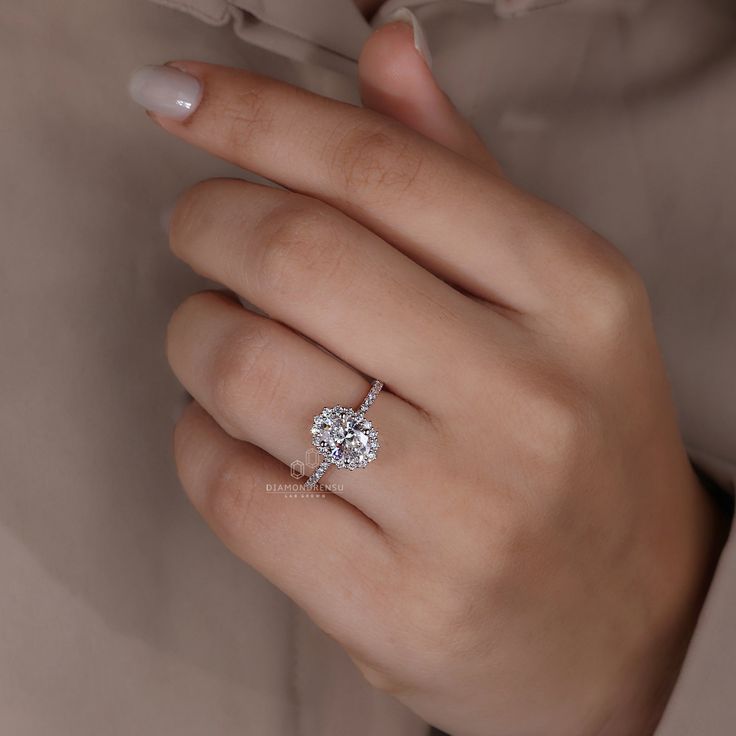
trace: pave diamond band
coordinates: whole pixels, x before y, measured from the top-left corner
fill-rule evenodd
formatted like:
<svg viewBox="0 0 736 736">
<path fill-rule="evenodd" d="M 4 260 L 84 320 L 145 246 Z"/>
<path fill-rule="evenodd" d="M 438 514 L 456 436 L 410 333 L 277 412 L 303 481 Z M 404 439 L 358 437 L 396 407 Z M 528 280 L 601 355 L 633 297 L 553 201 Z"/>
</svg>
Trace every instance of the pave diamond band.
<svg viewBox="0 0 736 736">
<path fill-rule="evenodd" d="M 353 470 L 365 467 L 375 459 L 380 446 L 377 431 L 365 415 L 384 386 L 381 381 L 373 381 L 370 390 L 357 410 L 342 406 L 325 407 L 320 414 L 316 415 L 311 429 L 312 443 L 324 460 L 305 483 L 306 490 L 313 490 L 331 465 L 344 469 Z"/>
</svg>

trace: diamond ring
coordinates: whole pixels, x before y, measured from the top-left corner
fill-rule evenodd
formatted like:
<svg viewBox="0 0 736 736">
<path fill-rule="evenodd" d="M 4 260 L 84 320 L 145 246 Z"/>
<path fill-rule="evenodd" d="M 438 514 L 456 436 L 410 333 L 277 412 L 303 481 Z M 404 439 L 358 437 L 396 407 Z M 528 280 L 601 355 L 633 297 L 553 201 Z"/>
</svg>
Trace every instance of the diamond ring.
<svg viewBox="0 0 736 736">
<path fill-rule="evenodd" d="M 320 414 L 316 415 L 311 429 L 312 443 L 323 459 L 319 466 L 305 483 L 306 490 L 313 490 L 331 465 L 344 469 L 353 470 L 365 467 L 375 459 L 379 448 L 378 433 L 371 421 L 366 418 L 365 414 L 383 388 L 383 383 L 376 380 L 357 411 L 340 405 L 329 408 L 324 408 Z"/>
</svg>

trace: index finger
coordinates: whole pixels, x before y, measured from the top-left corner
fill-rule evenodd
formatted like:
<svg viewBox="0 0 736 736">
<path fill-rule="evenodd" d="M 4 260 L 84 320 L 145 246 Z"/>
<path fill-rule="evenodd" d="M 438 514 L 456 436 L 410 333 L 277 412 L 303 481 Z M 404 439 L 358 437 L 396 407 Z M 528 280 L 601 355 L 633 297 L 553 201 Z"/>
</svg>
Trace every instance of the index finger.
<svg viewBox="0 0 736 736">
<path fill-rule="evenodd" d="M 179 92 L 189 84 L 191 100 L 169 99 L 165 105 L 145 92 L 146 79 L 138 83 L 134 96 L 145 106 L 165 113 L 152 115 L 161 127 L 186 141 L 294 191 L 316 197 L 342 210 L 445 280 L 483 298 L 526 312 L 536 298 L 534 270 L 549 278 L 550 252 L 540 253 L 539 225 L 548 233 L 555 223 L 555 210 L 457 154 L 378 113 L 327 98 L 251 72 L 196 62 L 176 62 L 175 67 L 145 68 L 141 74 L 172 76 Z M 158 98 L 178 91 L 156 82 Z M 182 120 L 171 116 L 171 110 L 187 113 L 187 103 L 194 109 Z"/>
</svg>

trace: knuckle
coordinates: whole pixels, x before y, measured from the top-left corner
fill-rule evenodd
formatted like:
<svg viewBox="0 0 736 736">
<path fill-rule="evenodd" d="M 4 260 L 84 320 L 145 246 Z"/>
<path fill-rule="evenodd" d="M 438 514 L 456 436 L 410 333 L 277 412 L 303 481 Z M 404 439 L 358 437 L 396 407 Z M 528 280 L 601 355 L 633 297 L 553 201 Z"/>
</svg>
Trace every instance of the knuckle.
<svg viewBox="0 0 736 736">
<path fill-rule="evenodd" d="M 169 358 L 169 362 L 171 362 L 172 347 L 175 341 L 178 332 L 181 325 L 186 323 L 188 315 L 190 311 L 196 303 L 198 295 L 194 294 L 186 297 L 174 310 L 169 319 L 166 331 L 166 351 Z"/>
<path fill-rule="evenodd" d="M 329 158 L 328 166 L 339 187 L 349 193 L 358 192 L 385 200 L 392 200 L 410 187 L 416 181 L 424 159 L 420 146 L 407 136 L 401 135 L 394 127 L 382 122 L 372 122 L 354 125 L 346 131 L 337 133 Z"/>
<path fill-rule="evenodd" d="M 570 385 L 559 378 L 555 379 L 538 378 L 522 393 L 523 417 L 517 427 L 524 450 L 525 464 L 529 472 L 534 475 L 534 486 L 555 489 L 561 487 L 575 470 L 583 445 L 582 441 L 590 428 L 590 411 L 584 397 L 578 387 Z"/>
<path fill-rule="evenodd" d="M 220 117 L 222 125 L 224 150 L 232 152 L 238 155 L 258 146 L 263 139 L 273 129 L 275 118 L 275 106 L 271 101 L 272 95 L 269 91 L 267 84 L 261 83 L 245 89 L 240 89 L 234 93 L 227 96 L 221 106 Z"/>
<path fill-rule="evenodd" d="M 276 292 L 285 298 L 291 298 L 308 288 L 318 290 L 328 282 L 337 281 L 346 275 L 344 265 L 348 252 L 347 242 L 341 235 L 333 214 L 313 203 L 297 205 L 290 203 L 273 209 L 257 224 L 255 241 L 258 252 L 250 266 L 251 278 L 255 279 L 254 288 L 257 292 Z"/>
<path fill-rule="evenodd" d="M 649 312 L 648 295 L 642 278 L 630 262 L 610 246 L 609 256 L 602 265 L 593 272 L 589 299 L 586 305 L 583 325 L 586 338 L 592 338 L 607 345 L 618 341 L 626 334 L 628 327 Z"/>
<path fill-rule="evenodd" d="M 194 477 L 196 479 L 196 457 L 200 444 L 197 429 L 201 420 L 202 409 L 195 403 L 189 402 L 174 425 L 173 438 L 173 451 L 176 468 L 184 486 L 188 486 Z"/>
<path fill-rule="evenodd" d="M 258 405 L 262 406 L 274 392 L 274 385 L 279 381 L 278 371 L 272 371 L 264 358 L 269 352 L 270 336 L 264 326 L 259 326 L 245 330 L 241 328 L 224 340 L 213 356 L 213 365 L 212 402 L 219 421 L 228 432 L 236 436 L 242 434 L 244 423 L 249 415 L 259 409 L 253 406 L 257 398 Z"/>
<path fill-rule="evenodd" d="M 219 297 L 211 292 L 204 291 L 192 294 L 188 296 L 176 307 L 171 315 L 166 329 L 165 342 L 166 354 L 170 364 L 175 367 L 176 359 L 182 336 L 186 335 L 188 326 L 191 320 L 209 299 Z"/>
<path fill-rule="evenodd" d="M 222 180 L 206 180 L 197 183 L 179 195 L 170 216 L 168 227 L 170 248 L 175 255 L 181 257 L 187 243 L 192 241 L 191 235 L 209 224 L 212 217 L 210 206 L 214 194 L 222 184 Z"/>
<path fill-rule="evenodd" d="M 202 512 L 223 539 L 243 538 L 243 533 L 251 517 L 252 504 L 254 500 L 257 481 L 253 472 L 238 454 L 233 454 L 220 461 L 208 481 L 205 491 Z"/>
</svg>

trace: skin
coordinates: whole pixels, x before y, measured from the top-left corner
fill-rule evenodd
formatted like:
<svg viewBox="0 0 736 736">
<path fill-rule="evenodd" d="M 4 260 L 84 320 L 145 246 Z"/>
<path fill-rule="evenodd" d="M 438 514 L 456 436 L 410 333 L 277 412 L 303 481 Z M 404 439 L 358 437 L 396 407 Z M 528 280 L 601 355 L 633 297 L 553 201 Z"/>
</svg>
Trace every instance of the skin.
<svg viewBox="0 0 736 736">
<path fill-rule="evenodd" d="M 195 507 L 230 549 L 293 598 L 325 631 L 343 645 L 367 679 L 454 736 L 638 736 L 652 733 L 677 672 L 714 563 L 716 515 L 687 462 L 641 279 L 614 246 L 568 215 L 507 182 L 489 151 L 437 87 L 404 26 L 398 23 L 375 32 L 359 64 L 365 109 L 334 102 L 252 73 L 192 62 L 174 64 L 202 80 L 205 92 L 199 109 L 186 121 L 156 120 L 169 133 L 282 185 L 282 190 L 234 180 L 204 181 L 180 197 L 169 231 L 172 251 L 192 268 L 260 307 L 269 317 L 251 314 L 225 293 L 204 292 L 188 299 L 172 317 L 167 339 L 168 360 L 194 401 L 175 426 L 175 456 L 183 485 Z M 287 464 L 305 455 L 312 417 L 322 406 L 359 404 L 370 385 L 365 376 L 380 377 L 387 385 L 369 413 L 382 438 L 378 460 L 360 472 L 329 471 L 345 490 L 319 500 L 288 502 L 264 491 L 268 483 L 291 483 Z"/>
</svg>

